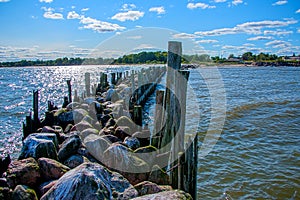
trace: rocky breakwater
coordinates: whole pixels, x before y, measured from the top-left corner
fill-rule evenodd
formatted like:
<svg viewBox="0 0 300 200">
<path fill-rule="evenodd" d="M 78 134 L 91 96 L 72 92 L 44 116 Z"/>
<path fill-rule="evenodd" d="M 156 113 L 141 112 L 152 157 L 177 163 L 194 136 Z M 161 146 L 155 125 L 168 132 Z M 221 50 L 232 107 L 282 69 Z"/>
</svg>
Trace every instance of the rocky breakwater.
<svg viewBox="0 0 300 200">
<path fill-rule="evenodd" d="M 192 199 L 190 195 L 182 191 L 172 189 L 169 185 L 169 177 L 160 164 L 165 155 L 150 154 L 158 150 L 150 144 L 150 131 L 139 126 L 134 123 L 129 112 L 125 107 L 123 100 L 119 100 L 126 88 L 122 86 L 124 90 L 120 91 L 118 87 L 99 93 L 96 97 L 83 99 L 78 102 L 73 102 L 61 109 L 51 111 L 54 120 L 49 122 L 24 139 L 22 149 L 18 159 L 10 161 L 9 157 L 1 160 L 0 199 L 122 199 Z"/>
</svg>

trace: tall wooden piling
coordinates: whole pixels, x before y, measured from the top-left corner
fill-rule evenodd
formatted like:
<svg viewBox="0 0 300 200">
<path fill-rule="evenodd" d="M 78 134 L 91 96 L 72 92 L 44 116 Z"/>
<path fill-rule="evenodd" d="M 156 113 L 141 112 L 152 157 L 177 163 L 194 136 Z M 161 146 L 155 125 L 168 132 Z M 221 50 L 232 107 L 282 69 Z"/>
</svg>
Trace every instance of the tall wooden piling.
<svg viewBox="0 0 300 200">
<path fill-rule="evenodd" d="M 163 105 L 164 91 L 162 90 L 157 90 L 156 93 L 156 104 L 155 108 L 154 129 L 151 144 L 156 147 L 158 148 L 159 147 L 161 143 L 161 139 L 162 135 L 161 134 L 163 122 L 162 120 L 163 118 Z"/>
<path fill-rule="evenodd" d="M 111 73 L 111 84 L 114 85 L 116 84 L 116 74 L 115 73 Z"/>
<path fill-rule="evenodd" d="M 141 127 L 142 127 L 142 106 L 138 105 L 136 105 L 135 107 L 134 105 L 133 120 L 135 123 L 137 125 Z"/>
<path fill-rule="evenodd" d="M 91 89 L 90 82 L 90 73 L 86 72 L 88 73 L 85 73 L 85 82 L 86 94 L 88 98 L 91 94 L 90 89 Z"/>
<path fill-rule="evenodd" d="M 71 84 L 71 80 L 67 80 L 68 90 L 68 98 L 70 104 L 72 101 L 72 91 Z"/>
<path fill-rule="evenodd" d="M 33 121 L 34 119 L 34 125 L 35 125 L 34 127 L 35 129 L 39 121 L 38 114 L 38 97 L 39 99 L 38 94 L 38 89 L 37 91 L 33 90 L 33 108 L 34 116 Z"/>
</svg>

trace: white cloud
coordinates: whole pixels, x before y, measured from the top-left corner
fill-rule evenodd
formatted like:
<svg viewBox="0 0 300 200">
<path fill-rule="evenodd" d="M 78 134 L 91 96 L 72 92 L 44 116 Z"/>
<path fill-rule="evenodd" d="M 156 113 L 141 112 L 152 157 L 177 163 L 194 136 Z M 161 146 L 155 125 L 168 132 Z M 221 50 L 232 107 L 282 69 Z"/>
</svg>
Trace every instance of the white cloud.
<svg viewBox="0 0 300 200">
<path fill-rule="evenodd" d="M 157 14 L 165 14 L 166 12 L 163 6 L 159 6 L 161 7 L 153 7 L 148 10 L 151 12 L 157 12 Z"/>
<path fill-rule="evenodd" d="M 89 17 L 81 16 L 80 21 L 81 24 L 84 24 L 84 26 L 79 28 L 84 29 L 90 29 L 99 32 L 99 33 L 104 32 L 111 32 L 120 30 L 124 30 L 125 28 L 126 27 L 122 27 L 117 24 L 109 23 L 110 22 L 105 22 Z"/>
<path fill-rule="evenodd" d="M 242 4 L 243 2 L 243 0 L 233 0 L 232 3 L 234 5 Z"/>
<path fill-rule="evenodd" d="M 300 33 L 300 28 L 298 28 L 297 33 Z"/>
<path fill-rule="evenodd" d="M 300 9 L 299 9 L 294 13 L 300 13 Z"/>
<path fill-rule="evenodd" d="M 204 44 L 202 43 L 207 44 L 216 43 L 220 41 L 216 40 L 198 40 L 200 41 L 196 41 L 196 43 L 201 44 L 199 43 Z"/>
<path fill-rule="evenodd" d="M 216 6 L 211 6 L 207 4 L 199 2 L 200 3 L 189 3 L 187 4 L 187 8 L 192 9 L 200 8 L 203 9 L 207 9 L 216 8 Z"/>
<path fill-rule="evenodd" d="M 226 2 L 228 0 L 214 0 L 215 3 L 219 3 Z"/>
<path fill-rule="evenodd" d="M 80 19 L 81 16 L 77 13 L 74 11 L 72 11 L 68 13 L 67 18 L 68 19 Z"/>
<path fill-rule="evenodd" d="M 197 37 L 195 34 L 181 33 L 177 33 L 179 34 L 174 34 L 172 37 L 175 39 L 193 39 Z"/>
<path fill-rule="evenodd" d="M 9 2 L 11 0 L 0 0 L 0 4 L 2 2 Z"/>
<path fill-rule="evenodd" d="M 122 7 L 121 11 L 129 11 L 136 8 L 136 5 L 134 4 L 123 4 Z"/>
<path fill-rule="evenodd" d="M 142 17 L 144 16 L 144 12 L 138 11 L 126 11 L 128 12 L 123 12 L 115 14 L 111 19 L 113 19 L 124 22 L 124 21 L 129 20 L 133 21 L 137 20 Z"/>
<path fill-rule="evenodd" d="M 265 30 L 264 33 L 264 35 L 273 35 L 282 36 L 286 35 L 293 34 L 293 31 L 279 30 L 274 30 L 276 31 L 272 30 Z"/>
<path fill-rule="evenodd" d="M 290 47 L 291 45 L 290 43 L 285 41 L 279 40 L 273 40 L 275 41 L 271 41 L 265 44 L 267 46 L 271 46 L 273 48 L 283 48 Z"/>
<path fill-rule="evenodd" d="M 85 8 L 81 9 L 81 12 L 85 12 L 89 10 L 89 8 Z"/>
<path fill-rule="evenodd" d="M 52 3 L 54 1 L 52 0 L 39 0 L 39 2 Z"/>
<path fill-rule="evenodd" d="M 247 40 L 251 41 L 266 40 L 270 40 L 275 39 L 273 37 L 269 36 L 258 36 L 256 37 L 248 38 Z"/>
<path fill-rule="evenodd" d="M 274 6 L 287 4 L 289 2 L 286 0 L 281 0 L 279 1 L 278 1 L 272 4 Z"/>
<path fill-rule="evenodd" d="M 267 28 L 272 28 L 288 26 L 289 25 L 298 23 L 298 21 L 293 19 L 289 19 L 285 21 L 272 21 L 268 20 L 255 22 L 248 22 L 241 24 L 239 24 L 232 28 L 225 28 L 217 29 L 209 31 L 201 31 L 196 32 L 194 33 L 198 36 L 216 36 L 232 34 L 237 34 L 244 33 L 257 35 L 262 33 L 262 29 Z"/>
<path fill-rule="evenodd" d="M 43 7 L 41 8 L 46 12 L 42 15 L 46 18 L 51 19 L 58 19 L 56 20 L 64 19 L 63 15 L 60 13 L 54 13 L 55 10 L 53 8 L 49 8 Z"/>
</svg>

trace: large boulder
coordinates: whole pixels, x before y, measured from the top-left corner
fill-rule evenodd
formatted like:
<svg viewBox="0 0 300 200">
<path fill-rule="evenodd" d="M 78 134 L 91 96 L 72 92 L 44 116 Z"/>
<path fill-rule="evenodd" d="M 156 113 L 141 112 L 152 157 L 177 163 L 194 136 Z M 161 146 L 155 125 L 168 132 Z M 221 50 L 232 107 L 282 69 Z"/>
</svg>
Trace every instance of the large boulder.
<svg viewBox="0 0 300 200">
<path fill-rule="evenodd" d="M 146 195 L 131 199 L 134 200 L 164 200 L 168 199 L 175 200 L 192 200 L 192 199 L 191 195 L 183 191 L 179 190 L 173 190 L 169 191 L 165 191 L 153 194 Z"/>
<path fill-rule="evenodd" d="M 58 152 L 58 157 L 60 161 L 63 161 L 69 157 L 73 154 L 75 154 L 81 145 L 82 145 L 81 140 L 78 135 L 72 135 L 71 137 L 66 140 L 62 143 L 61 147 Z"/>
<path fill-rule="evenodd" d="M 119 172 L 128 179 L 130 183 L 134 185 L 140 182 L 147 180 L 148 176 L 147 172 L 149 172 L 149 165 L 144 161 L 134 155 L 133 151 L 132 151 L 128 148 L 122 144 L 114 143 L 105 151 L 103 156 L 104 156 L 103 160 L 106 166 Z"/>
<path fill-rule="evenodd" d="M 99 164 L 95 163 L 85 163 L 71 170 L 61 177 L 48 192 L 41 197 L 42 200 L 53 199 L 71 199 L 75 200 L 84 199 L 131 199 L 137 197 L 138 193 L 134 188 L 123 176 L 116 172 L 112 172 L 103 166 Z"/>
<path fill-rule="evenodd" d="M 154 165 L 151 170 L 148 180 L 152 182 L 156 183 L 160 185 L 166 185 L 170 184 L 170 178 L 168 174 L 162 169 L 157 165 Z"/>
<path fill-rule="evenodd" d="M 68 171 L 70 170 L 70 168 L 58 162 L 58 161 L 47 158 L 40 158 L 38 161 L 38 162 L 40 169 L 41 174 L 44 180 L 46 181 L 58 179 L 64 174 Z"/>
<path fill-rule="evenodd" d="M 38 189 L 39 195 L 42 196 L 54 186 L 58 180 L 54 180 L 46 182 L 45 182 L 40 185 Z"/>
<path fill-rule="evenodd" d="M 85 162 L 88 162 L 89 161 L 88 158 L 85 157 L 81 155 L 75 154 L 77 155 L 73 155 L 67 159 L 64 163 L 64 165 L 65 165 L 72 169 L 80 165 Z"/>
<path fill-rule="evenodd" d="M 92 134 L 97 135 L 99 135 L 99 131 L 97 129 L 91 128 L 87 128 L 89 129 L 86 129 L 82 131 L 81 131 L 79 135 L 82 141 L 84 141 L 84 137 L 85 139 L 88 135 Z"/>
<path fill-rule="evenodd" d="M 36 159 L 43 157 L 51 158 L 53 159 L 57 159 L 57 152 L 58 142 L 56 134 L 52 133 L 37 133 L 33 134 L 30 134 L 23 142 L 23 146 L 21 152 L 19 156 L 19 160 L 27 158 L 32 157 Z"/>
<path fill-rule="evenodd" d="M 161 186 L 149 181 L 145 181 L 135 185 L 134 188 L 138 191 L 139 195 L 139 196 L 143 196 L 143 195 L 159 193 L 159 192 L 172 190 L 172 187 L 170 186 Z"/>
<path fill-rule="evenodd" d="M 11 159 L 9 155 L 5 156 L 7 157 L 0 157 L 0 178 L 1 178 L 3 173 L 7 170 L 9 165 L 11 161 Z"/>
<path fill-rule="evenodd" d="M 15 188 L 15 186 L 20 185 L 27 185 L 31 187 L 33 187 L 37 185 L 40 180 L 41 175 L 40 173 L 40 169 L 38 163 L 32 158 L 28 158 L 26 159 L 20 160 L 16 160 L 10 163 L 9 167 L 8 168 L 6 178 L 10 188 Z"/>
<path fill-rule="evenodd" d="M 126 137 L 124 140 L 124 144 L 126 144 L 130 149 L 135 150 L 140 147 L 140 143 L 138 139 L 134 137 Z"/>
<path fill-rule="evenodd" d="M 84 139 L 84 143 L 89 153 L 95 158 L 102 163 L 106 159 L 103 155 L 104 153 L 110 145 L 111 144 L 109 140 L 100 136 L 92 134 L 91 134 Z"/>
<path fill-rule="evenodd" d="M 35 191 L 27 186 L 25 185 L 17 185 L 12 194 L 12 199 L 15 200 L 38 200 L 38 198 Z"/>
</svg>

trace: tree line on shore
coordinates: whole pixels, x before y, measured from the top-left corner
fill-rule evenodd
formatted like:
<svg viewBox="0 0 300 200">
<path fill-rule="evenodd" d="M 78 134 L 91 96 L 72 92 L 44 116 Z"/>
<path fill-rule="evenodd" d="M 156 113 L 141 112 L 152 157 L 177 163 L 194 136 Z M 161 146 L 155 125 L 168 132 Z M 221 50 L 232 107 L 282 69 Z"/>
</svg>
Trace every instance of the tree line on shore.
<svg viewBox="0 0 300 200">
<path fill-rule="evenodd" d="M 12 62 L 0 62 L 0 67 L 40 66 L 58 66 L 81 65 L 99 65 L 122 64 L 166 64 L 167 60 L 167 52 L 161 51 L 155 52 L 143 52 L 132 54 L 125 55 L 116 59 L 114 58 L 68 58 L 66 57 L 62 58 L 58 58 L 54 60 L 24 60 Z M 247 64 L 251 63 L 279 65 L 294 65 L 299 66 L 300 62 L 299 60 L 300 56 L 278 56 L 274 54 L 269 54 L 261 53 L 256 55 L 251 52 L 247 52 L 242 55 L 237 57 L 232 54 L 229 55 L 228 58 L 224 58 L 217 56 L 211 58 L 208 54 L 194 55 L 182 55 L 182 63 L 194 63 L 199 64 L 203 63 L 230 64 Z"/>
</svg>

